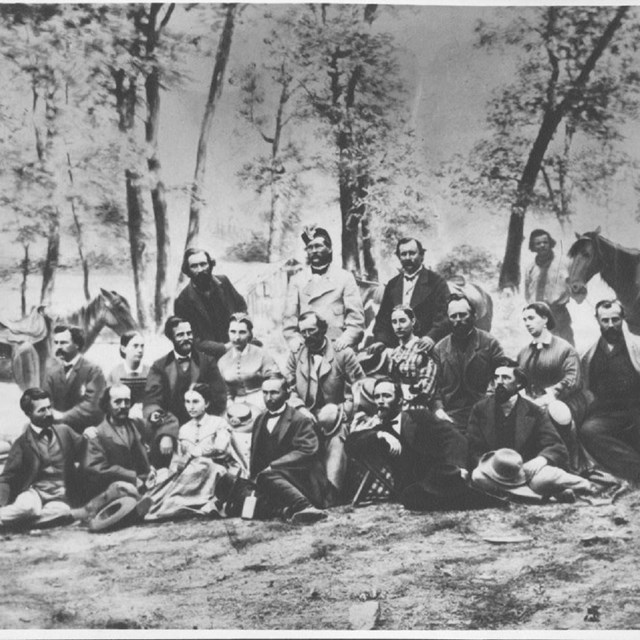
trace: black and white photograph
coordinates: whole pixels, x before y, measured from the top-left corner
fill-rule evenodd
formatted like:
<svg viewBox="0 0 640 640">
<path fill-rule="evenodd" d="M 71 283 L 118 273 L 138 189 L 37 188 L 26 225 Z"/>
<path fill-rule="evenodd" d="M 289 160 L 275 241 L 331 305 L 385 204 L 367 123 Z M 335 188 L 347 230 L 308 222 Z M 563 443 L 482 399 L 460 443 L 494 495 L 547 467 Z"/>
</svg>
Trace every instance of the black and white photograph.
<svg viewBox="0 0 640 640">
<path fill-rule="evenodd" d="M 0 515 L 0 635 L 151 637 L 174 630 L 183 636 L 396 635 L 492 637 L 541 632 L 574 637 L 608 637 L 640 628 L 640 113 L 640 6 L 312 3 L 0 3 Z"/>
</svg>

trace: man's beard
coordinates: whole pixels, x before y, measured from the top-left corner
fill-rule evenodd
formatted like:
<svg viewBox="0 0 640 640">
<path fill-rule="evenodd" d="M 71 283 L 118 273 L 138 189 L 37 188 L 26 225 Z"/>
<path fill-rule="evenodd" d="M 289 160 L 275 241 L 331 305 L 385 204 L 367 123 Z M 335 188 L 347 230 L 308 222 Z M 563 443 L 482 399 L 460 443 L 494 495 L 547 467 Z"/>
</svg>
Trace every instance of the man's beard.
<svg viewBox="0 0 640 640">
<path fill-rule="evenodd" d="M 182 356 L 187 356 L 191 354 L 193 343 L 190 339 L 189 341 L 185 341 L 178 343 L 176 343 L 174 347 L 177 353 Z"/>
<path fill-rule="evenodd" d="M 309 336 L 304 339 L 305 345 L 310 351 L 314 352 L 318 352 L 322 350 L 324 343 L 324 335 L 322 338 Z"/>
<path fill-rule="evenodd" d="M 407 273 L 414 273 L 420 268 L 421 264 L 420 262 L 417 263 L 413 261 L 401 261 L 401 265 L 403 270 Z"/>
<path fill-rule="evenodd" d="M 211 282 L 211 270 L 207 271 L 202 271 L 191 275 L 191 279 L 195 287 L 199 289 L 208 289 Z"/>
<path fill-rule="evenodd" d="M 46 431 L 50 431 L 52 426 L 53 426 L 54 420 L 52 415 L 48 415 L 37 420 L 32 420 L 33 424 L 37 426 Z"/>
<path fill-rule="evenodd" d="M 459 339 L 466 337 L 470 332 L 473 327 L 473 323 L 470 319 L 453 325 L 452 330 L 453 336 Z"/>
<path fill-rule="evenodd" d="M 125 423 L 128 417 L 129 409 L 124 410 L 118 410 L 113 413 L 111 417 L 112 423 L 116 425 L 121 425 Z"/>
<path fill-rule="evenodd" d="M 605 340 L 610 344 L 617 344 L 622 341 L 623 337 L 622 328 L 618 327 L 609 327 L 605 329 L 602 329 L 601 332 Z"/>
<path fill-rule="evenodd" d="M 511 397 L 518 392 L 512 391 L 507 390 L 503 385 L 497 385 L 495 388 L 495 398 L 498 403 L 502 404 L 508 401 Z"/>
</svg>

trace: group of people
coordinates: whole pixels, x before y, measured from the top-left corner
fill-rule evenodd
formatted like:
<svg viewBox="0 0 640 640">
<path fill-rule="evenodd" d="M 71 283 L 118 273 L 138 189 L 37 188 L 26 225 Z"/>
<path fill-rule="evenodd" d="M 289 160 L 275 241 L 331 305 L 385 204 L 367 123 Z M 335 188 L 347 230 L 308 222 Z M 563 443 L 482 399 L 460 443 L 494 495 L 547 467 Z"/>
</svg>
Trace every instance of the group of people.
<svg viewBox="0 0 640 640">
<path fill-rule="evenodd" d="M 154 520 L 192 513 L 214 516 L 279 517 L 299 524 L 325 519 L 327 507 L 361 499 L 366 494 L 386 495 L 411 509 L 474 508 L 501 503 L 507 498 L 573 502 L 578 495 L 597 492 L 592 470 L 598 468 L 632 484 L 640 480 L 640 338 L 628 332 L 620 302 L 606 299 L 595 305 L 602 336 L 581 360 L 574 349 L 562 257 L 554 255 L 554 241 L 544 229 L 532 232 L 529 245 L 537 258 L 526 276 L 527 303 L 521 317 L 532 340 L 511 360 L 495 337 L 475 325 L 476 309 L 464 294 L 450 293 L 445 279 L 424 266 L 425 249 L 416 238 L 401 238 L 395 251 L 402 269 L 385 287 L 369 345 L 362 346 L 365 329 L 363 304 L 354 275 L 333 263 L 331 237 L 325 229 L 310 226 L 303 234 L 309 265 L 289 281 L 282 328 L 290 352 L 282 369 L 255 336 L 245 301 L 227 277 L 213 274 L 214 261 L 206 250 L 188 249 L 181 267 L 189 279 L 164 327 L 173 348 L 149 367 L 143 363 L 145 338 L 135 330 L 120 336 L 121 363 L 107 375 L 83 356 L 84 337 L 77 327 L 62 325 L 53 328 L 53 354 L 42 388 L 26 389 L 19 403 L 30 423 L 12 446 L 0 480 L 0 526 L 38 525 L 85 519 L 97 527 L 116 498 L 140 519 Z"/>
</svg>

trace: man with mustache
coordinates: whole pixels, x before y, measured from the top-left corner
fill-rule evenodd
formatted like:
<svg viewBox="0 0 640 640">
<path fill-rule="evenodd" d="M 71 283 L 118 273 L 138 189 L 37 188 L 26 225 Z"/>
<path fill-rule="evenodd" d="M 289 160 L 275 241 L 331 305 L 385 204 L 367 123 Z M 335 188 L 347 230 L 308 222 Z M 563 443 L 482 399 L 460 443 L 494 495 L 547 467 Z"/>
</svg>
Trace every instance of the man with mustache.
<svg viewBox="0 0 640 640">
<path fill-rule="evenodd" d="M 131 390 L 123 384 L 117 384 L 106 388 L 100 400 L 101 408 L 105 414 L 105 418 L 97 428 L 96 437 L 88 439 L 86 455 L 83 464 L 83 470 L 90 486 L 90 498 L 107 489 L 112 482 L 125 482 L 141 489 L 150 470 L 147 454 L 141 437 L 145 430 L 143 421 L 130 418 L 129 413 L 131 406 Z"/>
<path fill-rule="evenodd" d="M 461 294 L 450 294 L 447 310 L 452 332 L 435 345 L 434 354 L 439 364 L 437 390 L 434 402 L 435 415 L 453 423 L 462 433 L 466 433 L 467 425 L 473 405 L 484 397 L 491 382 L 496 365 L 504 358 L 504 352 L 499 342 L 490 334 L 475 327 L 476 314 L 473 306 L 467 297 Z"/>
<path fill-rule="evenodd" d="M 534 493 L 546 497 L 553 496 L 564 502 L 575 502 L 575 492 L 589 493 L 593 490 L 590 481 L 566 471 L 569 461 L 567 449 L 544 409 L 518 394 L 527 384 L 526 376 L 515 361 L 505 358 L 495 369 L 494 375 L 495 393 L 475 404 L 471 412 L 467 433 L 471 468 L 476 469 L 483 455 L 501 449 L 509 449 L 518 453 L 524 462 L 523 468 L 527 484 Z M 484 485 L 476 473 L 473 478 L 480 488 L 491 491 L 498 487 Z"/>
<path fill-rule="evenodd" d="M 0 526 L 7 526 L 67 523 L 71 521 L 71 506 L 77 506 L 82 498 L 79 492 L 81 486 L 75 464 L 81 461 L 86 440 L 67 425 L 54 423 L 52 404 L 49 393 L 39 388 L 28 388 L 20 398 L 20 407 L 29 419 L 29 424 L 24 432 L 13 443 L 0 479 Z"/>
<path fill-rule="evenodd" d="M 289 353 L 286 370 L 286 378 L 292 391 L 290 405 L 301 410 L 318 422 L 319 429 L 325 436 L 322 449 L 328 478 L 331 488 L 330 503 L 339 502 L 345 478 L 347 461 L 343 443 L 347 427 L 353 416 L 353 403 L 352 384 L 366 377 L 352 349 L 347 347 L 337 351 L 327 337 L 327 322 L 314 311 L 307 311 L 301 315 L 298 321 L 298 330 L 304 341 L 304 345 L 298 351 Z"/>
<path fill-rule="evenodd" d="M 206 412 L 215 415 L 221 415 L 225 412 L 227 397 L 225 384 L 218 368 L 216 359 L 210 354 L 194 349 L 194 339 L 190 323 L 182 318 L 172 315 L 166 321 L 164 331 L 165 335 L 173 344 L 173 350 L 159 359 L 151 366 L 147 380 L 143 403 L 143 415 L 151 427 L 151 448 L 150 461 L 155 467 L 168 465 L 175 447 L 179 427 L 190 419 L 184 404 L 184 394 L 192 383 L 199 382 L 209 385 L 211 396 L 211 403 Z"/>
<path fill-rule="evenodd" d="M 220 274 L 212 275 L 212 270 L 216 263 L 207 251 L 191 248 L 185 252 L 182 265 L 182 272 L 190 278 L 190 282 L 174 300 L 174 314 L 188 321 L 191 325 L 194 336 L 194 342 L 197 349 L 211 354 L 218 358 L 225 354 L 227 341 L 230 316 L 237 312 L 247 312 L 247 304 L 226 276 Z"/>
<path fill-rule="evenodd" d="M 78 432 L 90 436 L 95 435 L 95 426 L 101 422 L 103 414 L 99 407 L 99 399 L 106 386 L 106 381 L 101 368 L 88 360 L 81 354 L 85 341 L 83 333 L 79 327 L 64 325 L 56 325 L 53 330 L 53 352 L 55 357 L 50 360 L 47 366 L 43 388 L 50 394 L 53 408 L 52 412 L 54 423 L 68 425 Z"/>
<path fill-rule="evenodd" d="M 420 242 L 414 238 L 402 238 L 397 242 L 396 255 L 401 265 L 401 273 L 389 281 L 385 287 L 382 299 L 373 330 L 374 341 L 393 348 L 399 344 L 393 331 L 391 320 L 392 311 L 398 304 L 408 304 L 413 310 L 416 317 L 416 325 L 415 334 L 420 337 L 423 348 L 428 351 L 448 333 L 447 306 L 449 291 L 446 281 L 439 275 L 423 265 L 425 250 Z"/>
<path fill-rule="evenodd" d="M 582 360 L 582 369 L 585 380 L 585 387 L 590 402 L 585 420 L 579 430 L 580 437 L 587 451 L 610 473 L 634 483 L 640 483 L 640 337 L 630 333 L 624 319 L 624 310 L 619 300 L 602 300 L 597 303 L 595 312 L 601 333 L 600 339 L 587 351 Z"/>
<path fill-rule="evenodd" d="M 364 308 L 357 284 L 353 274 L 333 263 L 332 241 L 330 235 L 324 228 L 312 226 L 306 228 L 302 235 L 307 256 L 308 268 L 295 275 L 288 286 L 283 319 L 283 333 L 290 350 L 295 352 L 303 346 L 304 340 L 298 330 L 298 319 L 301 313 L 311 310 L 317 312 L 327 323 L 327 338 L 331 341 L 336 353 L 347 347 L 356 348 L 364 334 Z"/>
</svg>

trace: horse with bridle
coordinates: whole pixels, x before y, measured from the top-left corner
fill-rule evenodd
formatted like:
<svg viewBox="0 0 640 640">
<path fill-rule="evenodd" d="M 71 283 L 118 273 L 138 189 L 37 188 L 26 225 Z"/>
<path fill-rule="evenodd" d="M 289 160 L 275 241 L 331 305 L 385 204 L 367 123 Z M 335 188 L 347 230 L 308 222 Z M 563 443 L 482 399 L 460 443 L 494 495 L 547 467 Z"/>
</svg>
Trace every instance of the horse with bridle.
<svg viewBox="0 0 640 640">
<path fill-rule="evenodd" d="M 50 332 L 56 324 L 65 324 L 81 327 L 85 336 L 84 352 L 93 344 L 100 331 L 106 326 L 119 335 L 127 331 L 137 329 L 137 324 L 132 315 L 130 306 L 126 298 L 116 292 L 101 289 L 99 294 L 85 305 L 66 316 L 49 316 L 43 306 L 35 308 L 29 316 L 17 321 L 0 320 L 0 344 L 10 348 L 13 378 L 22 390 L 35 386 L 40 386 L 43 382 L 47 359 L 51 356 Z"/>
<path fill-rule="evenodd" d="M 576 233 L 577 238 L 568 253 L 570 260 L 568 281 L 570 296 L 580 304 L 587 296 L 587 284 L 596 273 L 600 273 L 602 279 L 614 290 L 624 309 L 629 328 L 636 332 L 640 329 L 640 251 L 623 247 L 601 236 L 599 227 L 595 230 L 581 235 Z"/>
</svg>

